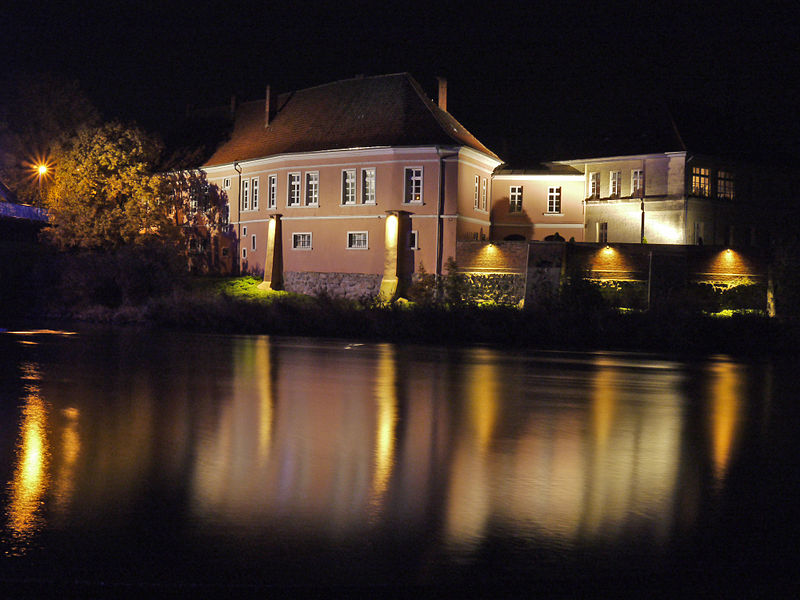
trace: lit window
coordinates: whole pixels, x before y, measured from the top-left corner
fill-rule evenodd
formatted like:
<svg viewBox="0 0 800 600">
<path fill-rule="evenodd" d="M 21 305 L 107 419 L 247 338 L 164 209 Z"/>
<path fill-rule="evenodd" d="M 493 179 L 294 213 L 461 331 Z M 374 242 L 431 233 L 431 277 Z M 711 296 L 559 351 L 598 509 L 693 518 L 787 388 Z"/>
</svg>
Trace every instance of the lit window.
<svg viewBox="0 0 800 600">
<path fill-rule="evenodd" d="M 480 179 L 477 174 L 474 181 L 474 208 L 477 210 L 479 207 L 479 185 L 480 185 L 479 181 Z"/>
<path fill-rule="evenodd" d="M 486 211 L 487 209 L 487 179 L 482 177 L 481 192 L 481 210 Z"/>
<path fill-rule="evenodd" d="M 303 233 L 292 233 L 292 248 L 298 250 L 312 250 L 312 234 L 309 232 L 305 232 Z"/>
<path fill-rule="evenodd" d="M 251 206 L 252 210 L 258 210 L 259 193 L 259 178 L 255 177 L 251 181 Z"/>
<path fill-rule="evenodd" d="M 368 249 L 368 232 L 364 231 L 358 232 L 348 232 L 347 237 L 347 249 Z"/>
<path fill-rule="evenodd" d="M 241 202 L 241 210 L 249 210 L 249 179 L 242 179 Z"/>
<path fill-rule="evenodd" d="M 306 193 L 305 200 L 306 206 L 317 206 L 319 202 L 319 172 L 306 172 Z"/>
<path fill-rule="evenodd" d="M 644 188 L 644 170 L 632 170 L 631 177 L 631 197 L 638 197 L 643 196 Z"/>
<path fill-rule="evenodd" d="M 362 204 L 376 204 L 376 168 L 364 168 L 362 171 Z"/>
<path fill-rule="evenodd" d="M 268 209 L 276 209 L 277 191 L 277 175 L 270 175 L 268 178 Z"/>
<path fill-rule="evenodd" d="M 691 187 L 692 191 L 692 195 L 703 197 L 708 197 L 710 193 L 709 174 L 709 168 L 693 167 L 692 172 L 692 183 Z"/>
<path fill-rule="evenodd" d="M 599 243 L 608 243 L 608 222 L 601 222 L 597 224 L 597 238 Z"/>
<path fill-rule="evenodd" d="M 415 250 L 419 249 L 418 241 L 419 241 L 418 230 L 413 230 L 409 232 L 409 248 Z"/>
<path fill-rule="evenodd" d="M 734 173 L 727 171 L 719 171 L 717 177 L 717 196 L 722 199 L 731 200 L 735 199 L 735 190 Z"/>
<path fill-rule="evenodd" d="M 599 172 L 591 172 L 589 178 L 589 198 L 596 199 L 600 197 L 600 176 Z"/>
<path fill-rule="evenodd" d="M 522 186 L 510 186 L 509 195 L 509 212 L 522 212 L 523 187 Z"/>
<path fill-rule="evenodd" d="M 405 170 L 404 203 L 422 203 L 422 179 L 423 175 L 421 167 L 407 167 Z"/>
<path fill-rule="evenodd" d="M 353 169 L 350 169 L 342 171 L 342 204 L 347 205 L 356 204 L 356 171 Z"/>
<path fill-rule="evenodd" d="M 548 187 L 548 207 L 547 209 L 549 213 L 561 213 L 561 187 Z"/>
<path fill-rule="evenodd" d="M 289 173 L 288 178 L 288 206 L 300 206 L 301 192 L 301 177 L 300 173 Z"/>
<path fill-rule="evenodd" d="M 610 196 L 616 198 L 620 196 L 621 190 L 621 171 L 616 171 L 610 173 Z"/>
</svg>

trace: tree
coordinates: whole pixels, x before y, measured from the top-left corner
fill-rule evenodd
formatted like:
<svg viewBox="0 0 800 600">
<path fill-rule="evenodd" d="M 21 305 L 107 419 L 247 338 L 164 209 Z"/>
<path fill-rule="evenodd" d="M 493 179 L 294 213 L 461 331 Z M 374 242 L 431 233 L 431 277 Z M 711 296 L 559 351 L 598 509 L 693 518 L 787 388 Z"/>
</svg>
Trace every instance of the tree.
<svg viewBox="0 0 800 600">
<path fill-rule="evenodd" d="M 53 180 L 47 191 L 47 206 L 50 211 L 50 227 L 46 229 L 47 236 L 60 247 L 102 248 L 107 249 L 154 237 L 176 238 L 178 233 L 166 177 L 152 171 L 160 155 L 161 146 L 159 142 L 138 129 L 126 127 L 119 123 L 109 123 L 99 127 L 83 128 L 71 139 L 61 143 L 54 149 L 55 165 Z"/>
<path fill-rule="evenodd" d="M 3 87 L 7 94 L 0 108 L 0 179 L 10 187 L 21 201 L 38 204 L 40 200 L 39 180 L 36 170 L 38 164 L 52 165 L 52 151 L 56 145 L 74 135 L 80 128 L 98 125 L 100 119 L 97 111 L 77 82 L 46 74 L 32 74 L 18 78 L 12 83 L 6 83 Z"/>
</svg>

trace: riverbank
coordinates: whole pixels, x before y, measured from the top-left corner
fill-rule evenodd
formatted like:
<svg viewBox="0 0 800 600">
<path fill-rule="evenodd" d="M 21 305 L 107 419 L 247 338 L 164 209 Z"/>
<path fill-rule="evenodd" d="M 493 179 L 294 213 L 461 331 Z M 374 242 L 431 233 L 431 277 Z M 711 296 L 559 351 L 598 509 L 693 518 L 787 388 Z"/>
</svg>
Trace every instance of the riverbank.
<svg viewBox="0 0 800 600">
<path fill-rule="evenodd" d="M 111 307 L 96 305 L 48 313 L 46 317 L 115 324 L 130 324 L 204 332 L 326 337 L 410 343 L 486 344 L 523 348 L 628 351 L 691 354 L 772 355 L 797 353 L 800 333 L 797 323 L 771 319 L 760 313 L 712 315 L 676 306 L 665 307 L 659 311 L 622 311 L 594 302 L 581 302 L 580 298 L 565 296 L 533 308 L 494 306 L 415 304 L 402 301 L 389 305 L 257 290 L 256 278 L 197 278 L 166 296 L 150 298 L 140 304 Z"/>
</svg>

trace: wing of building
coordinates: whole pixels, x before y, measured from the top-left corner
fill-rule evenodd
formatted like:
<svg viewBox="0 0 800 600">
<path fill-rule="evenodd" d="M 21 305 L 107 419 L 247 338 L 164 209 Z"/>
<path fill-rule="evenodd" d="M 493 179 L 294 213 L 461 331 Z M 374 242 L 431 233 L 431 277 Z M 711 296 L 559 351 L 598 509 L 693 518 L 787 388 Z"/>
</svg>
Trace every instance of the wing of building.
<svg viewBox="0 0 800 600">
<path fill-rule="evenodd" d="M 362 296 L 382 291 L 391 296 L 421 268 L 430 273 L 439 273 L 449 257 L 454 257 L 456 239 L 487 239 L 490 234 L 491 173 L 503 162 L 445 110 L 446 84 L 441 81 L 439 103 L 432 102 L 408 73 L 356 78 L 274 96 L 268 88 L 265 100 L 236 106 L 232 135 L 202 167 L 210 181 L 226 191 L 229 201 L 229 222 L 239 242 L 235 251 L 241 272 L 263 273 L 270 286 L 311 293 L 324 289 L 337 295 Z"/>
</svg>

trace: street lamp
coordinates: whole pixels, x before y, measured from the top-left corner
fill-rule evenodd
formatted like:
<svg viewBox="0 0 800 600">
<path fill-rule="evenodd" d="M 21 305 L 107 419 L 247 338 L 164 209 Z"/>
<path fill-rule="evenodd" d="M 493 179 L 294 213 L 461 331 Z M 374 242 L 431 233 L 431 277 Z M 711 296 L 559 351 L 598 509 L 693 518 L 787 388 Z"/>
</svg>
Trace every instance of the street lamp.
<svg viewBox="0 0 800 600">
<path fill-rule="evenodd" d="M 37 173 L 38 179 L 38 183 L 40 202 L 44 201 L 43 200 L 42 191 L 42 178 L 48 173 L 48 168 L 46 164 L 40 164 L 35 167 Z"/>
</svg>

